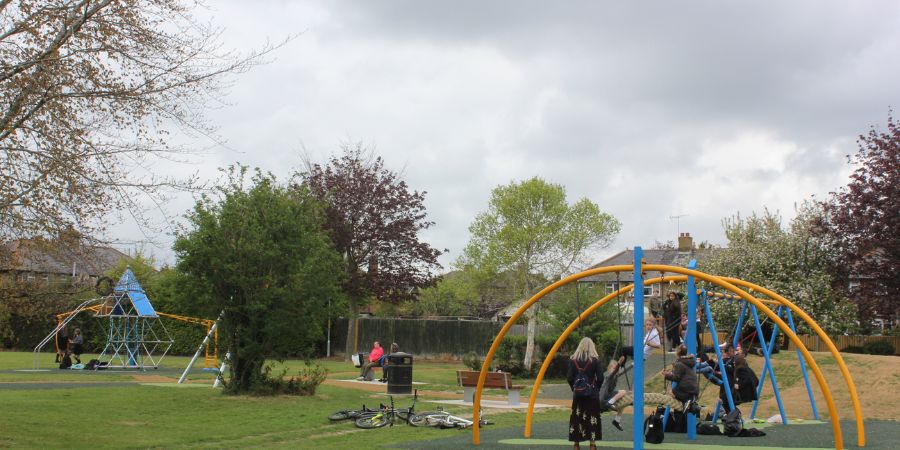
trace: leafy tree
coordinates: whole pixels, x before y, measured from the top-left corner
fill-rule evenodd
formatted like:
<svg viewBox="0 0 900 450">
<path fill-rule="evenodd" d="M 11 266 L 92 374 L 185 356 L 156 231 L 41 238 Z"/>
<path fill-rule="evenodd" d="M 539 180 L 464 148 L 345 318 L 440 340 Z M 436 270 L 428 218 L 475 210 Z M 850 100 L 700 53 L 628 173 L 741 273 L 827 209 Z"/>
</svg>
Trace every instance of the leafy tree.
<svg viewBox="0 0 900 450">
<path fill-rule="evenodd" d="M 606 295 L 605 288 L 600 282 L 591 286 L 583 283 L 574 283 L 556 290 L 550 294 L 549 301 L 545 302 L 544 321 L 553 327 L 555 335 L 559 335 L 588 307 Z M 606 356 L 611 356 L 616 345 L 618 345 L 619 329 L 616 301 L 612 300 L 589 316 L 584 316 L 581 325 L 571 334 L 567 341 L 570 347 L 565 350 L 572 351 L 582 337 L 590 337 L 595 340 L 598 345 L 603 344 L 598 350 Z M 601 336 L 612 330 L 613 339 L 611 344 L 607 343 Z"/>
<path fill-rule="evenodd" d="M 372 158 L 359 144 L 344 147 L 341 157 L 332 156 L 326 165 L 309 164 L 307 172 L 301 175 L 304 187 L 325 206 L 325 225 L 337 250 L 342 256 L 347 275 L 344 286 L 349 302 L 351 318 L 348 325 L 346 354 L 348 358 L 356 341 L 355 321 L 362 305 L 371 297 L 395 303 L 414 298 L 415 290 L 433 284 L 433 270 L 440 268 L 437 258 L 442 253 L 419 239 L 419 232 L 430 227 L 434 222 L 427 221 L 424 203 L 425 192 L 411 191 L 397 174 L 385 168 L 381 157 Z"/>
<path fill-rule="evenodd" d="M 177 269 L 194 279 L 200 290 L 211 293 L 208 308 L 213 311 L 223 310 L 222 328 L 227 348 L 231 353 L 229 392 L 237 393 L 264 390 L 273 383 L 264 367 L 265 358 L 279 358 L 297 354 L 308 356 L 315 343 L 323 338 L 328 299 L 340 298 L 341 272 L 333 270 L 342 263 L 322 229 L 322 216 L 318 203 L 303 189 L 288 189 L 277 184 L 274 177 L 257 171 L 247 185 L 247 169 L 231 167 L 227 184 L 218 188 L 218 200 L 203 196 L 188 217 L 191 228 L 178 235 L 174 248 L 178 257 Z"/>
<path fill-rule="evenodd" d="M 766 210 L 761 214 L 754 213 L 745 219 L 739 215 L 723 220 L 728 246 L 709 253 L 709 257 L 700 262 L 700 270 L 718 275 L 740 278 L 763 286 L 789 299 L 807 312 L 828 332 L 844 332 L 852 329 L 855 309 L 838 290 L 833 289 L 834 280 L 831 274 L 838 263 L 838 254 L 835 248 L 819 230 L 823 213 L 821 206 L 808 201 L 801 206 L 796 217 L 787 228 L 783 227 L 780 215 Z M 719 328 L 725 330 L 734 328 L 740 310 L 736 303 L 713 302 L 712 306 Z"/>
<path fill-rule="evenodd" d="M 474 315 L 479 302 L 479 295 L 477 283 L 469 274 L 463 271 L 454 271 L 439 277 L 435 285 L 421 290 L 417 299 L 405 302 L 402 306 L 401 311 L 406 314 L 418 316 L 463 316 Z"/>
<path fill-rule="evenodd" d="M 858 138 L 859 149 L 856 155 L 847 158 L 858 167 L 851 176 L 849 184 L 838 192 L 834 192 L 826 203 L 829 233 L 840 248 L 842 265 L 838 275 L 844 282 L 850 277 L 863 281 L 858 288 L 851 292 L 851 299 L 858 305 L 861 325 L 868 327 L 877 316 L 882 315 L 894 321 L 900 319 L 900 304 L 897 300 L 900 295 L 900 125 L 889 115 L 886 131 L 880 132 L 873 127 L 868 134 Z"/>
<path fill-rule="evenodd" d="M 147 195 L 158 202 L 170 188 L 190 188 L 193 180 L 178 180 L 157 175 L 149 168 L 155 161 L 179 159 L 187 150 L 168 139 L 173 126 L 207 135 L 215 130 L 201 118 L 204 107 L 223 93 L 229 75 L 250 69 L 271 46 L 244 56 L 221 52 L 220 30 L 198 22 L 190 15 L 194 2 L 179 0 L 0 0 L 0 161 L 0 240 L 36 236 L 52 237 L 71 227 L 89 237 L 111 210 L 126 210 L 140 218 L 140 197 Z"/>
<path fill-rule="evenodd" d="M 568 271 L 574 266 L 586 264 L 591 251 L 608 245 L 620 229 L 620 223 L 611 215 L 601 212 L 598 206 L 586 198 L 571 205 L 567 204 L 565 188 L 536 177 L 525 181 L 497 187 L 493 190 L 487 211 L 479 214 L 469 228 L 470 241 L 456 265 L 462 267 L 471 266 L 488 273 L 500 273 L 506 271 L 516 274 L 516 286 L 520 296 L 526 298 L 535 293 L 534 274 L 542 274 L 550 279 Z M 528 311 L 527 343 L 523 366 L 530 371 L 534 352 L 535 314 L 538 308 L 534 307 Z"/>
</svg>

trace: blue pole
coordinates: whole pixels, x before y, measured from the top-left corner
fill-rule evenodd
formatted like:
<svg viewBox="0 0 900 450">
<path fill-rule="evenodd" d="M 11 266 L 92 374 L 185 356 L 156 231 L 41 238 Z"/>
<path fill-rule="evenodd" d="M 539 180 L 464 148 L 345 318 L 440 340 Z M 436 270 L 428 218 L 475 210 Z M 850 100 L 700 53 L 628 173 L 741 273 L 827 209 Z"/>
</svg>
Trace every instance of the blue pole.
<svg viewBox="0 0 900 450">
<path fill-rule="evenodd" d="M 804 360 L 801 351 L 797 347 L 796 351 L 800 365 L 801 370 L 805 383 L 812 410 L 815 420 L 820 420 L 811 387 Z M 791 310 L 786 310 L 786 316 L 788 320 L 788 323 L 792 331 L 796 334 L 796 330 L 792 316 Z"/>
<path fill-rule="evenodd" d="M 688 306 L 688 326 L 685 334 L 687 350 L 689 354 L 698 355 L 697 349 L 700 343 L 696 342 L 697 335 L 696 330 L 697 326 L 696 322 L 698 298 L 695 277 L 689 276 L 687 282 Z M 685 412 L 687 419 L 687 434 L 689 440 L 696 440 L 696 419 L 695 415 Z M 688 265 L 688 269 L 697 270 L 697 260 L 691 260 Z M 698 364 L 700 360 L 696 360 Z"/>
<path fill-rule="evenodd" d="M 722 376 L 722 380 L 727 399 L 730 409 L 734 409 L 734 402 L 731 393 L 732 380 L 730 380 L 725 369 L 724 363 L 722 355 L 722 350 L 719 346 L 717 332 L 712 316 L 708 300 L 704 300 L 704 305 L 708 323 L 716 354 L 717 354 L 717 362 Z"/>
<path fill-rule="evenodd" d="M 752 409 L 750 417 L 754 417 L 758 406 L 760 395 L 765 383 L 765 380 L 770 368 L 769 366 L 764 366 L 760 379 L 759 385 L 757 389 L 757 398 Z M 774 327 L 768 343 L 767 345 L 766 343 L 770 356 L 774 348 L 774 345 L 779 329 L 778 327 Z M 782 306 L 778 306 L 775 311 L 776 315 L 781 316 L 783 308 Z M 775 383 L 774 378 L 773 379 L 773 383 Z"/>
<path fill-rule="evenodd" d="M 643 252 L 641 247 L 634 247 L 633 292 L 634 296 L 633 319 L 634 379 L 633 392 L 634 396 L 633 407 L 633 448 L 637 450 L 643 450 L 644 446 L 643 432 L 644 414 L 644 367 L 643 350 L 644 334 L 643 330 L 644 326 L 643 308 L 644 302 L 642 267 Z"/>
<path fill-rule="evenodd" d="M 755 326 L 765 360 L 765 365 L 764 372 L 768 367 L 772 381 L 774 393 L 782 420 L 782 424 L 788 425 L 787 417 L 785 413 L 773 367 L 772 368 L 769 350 L 766 345 L 758 316 L 757 308 L 752 304 L 750 308 L 754 321 Z M 756 406 L 759 400 L 759 396 L 757 393 L 757 399 L 754 405 L 750 418 L 753 419 L 755 416 Z"/>
<path fill-rule="evenodd" d="M 743 322 L 747 309 L 748 305 L 746 301 L 742 301 L 742 306 L 741 311 L 734 334 L 733 339 L 732 345 L 736 348 L 738 348 L 742 333 Z"/>
</svg>

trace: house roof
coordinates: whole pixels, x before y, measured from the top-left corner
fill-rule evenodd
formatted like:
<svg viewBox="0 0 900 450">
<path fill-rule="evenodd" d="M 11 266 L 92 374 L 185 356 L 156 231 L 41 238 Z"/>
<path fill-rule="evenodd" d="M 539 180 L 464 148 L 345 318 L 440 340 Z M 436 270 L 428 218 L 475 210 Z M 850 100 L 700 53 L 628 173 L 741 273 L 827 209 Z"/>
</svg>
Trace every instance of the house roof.
<svg viewBox="0 0 900 450">
<path fill-rule="evenodd" d="M 718 249 L 712 248 L 694 248 L 689 251 L 682 251 L 675 249 L 647 249 L 643 250 L 644 255 L 643 259 L 645 264 L 673 265 L 682 267 L 686 267 L 692 259 L 702 260 Z M 631 265 L 634 261 L 634 249 L 626 249 L 590 267 L 589 269 L 619 265 Z M 605 282 L 618 280 L 623 282 L 633 280 L 633 272 L 621 272 L 600 274 L 582 278 L 581 282 Z M 660 276 L 660 272 L 645 272 L 647 278 Z"/>
<path fill-rule="evenodd" d="M 100 276 L 107 270 L 113 267 L 122 259 L 130 259 L 129 256 L 111 247 L 78 245 L 74 246 L 59 247 L 22 240 L 17 240 L 6 245 L 11 257 L 8 261 L 3 261 L 3 269 L 30 272 L 56 274 L 84 274 L 92 276 Z"/>
</svg>

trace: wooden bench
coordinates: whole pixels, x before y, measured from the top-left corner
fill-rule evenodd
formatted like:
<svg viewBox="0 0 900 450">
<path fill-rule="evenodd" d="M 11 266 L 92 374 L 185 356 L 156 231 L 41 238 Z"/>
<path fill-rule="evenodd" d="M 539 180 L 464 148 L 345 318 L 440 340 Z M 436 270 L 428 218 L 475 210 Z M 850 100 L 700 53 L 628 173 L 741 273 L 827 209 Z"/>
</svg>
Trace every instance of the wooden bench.
<svg viewBox="0 0 900 450">
<path fill-rule="evenodd" d="M 506 372 L 488 372 L 483 388 L 506 389 L 508 396 L 508 404 L 512 406 L 516 406 L 520 404 L 520 398 L 519 391 L 525 387 L 523 386 L 512 385 L 511 374 Z M 474 394 L 477 384 L 480 372 L 476 371 L 457 371 L 458 384 L 464 388 L 464 402 L 470 403 L 474 402 Z"/>
</svg>

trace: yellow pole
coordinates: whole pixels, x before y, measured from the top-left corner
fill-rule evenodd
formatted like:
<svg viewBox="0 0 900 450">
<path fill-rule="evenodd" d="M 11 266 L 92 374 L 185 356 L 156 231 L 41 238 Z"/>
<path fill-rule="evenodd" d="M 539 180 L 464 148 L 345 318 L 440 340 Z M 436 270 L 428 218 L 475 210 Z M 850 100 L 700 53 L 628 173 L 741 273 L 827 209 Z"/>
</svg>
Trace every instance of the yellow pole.
<svg viewBox="0 0 900 450">
<path fill-rule="evenodd" d="M 558 350 L 568 337 L 580 324 L 584 317 L 591 314 L 609 301 L 624 293 L 633 290 L 633 285 L 629 285 L 607 295 L 590 306 L 581 313 L 563 332 L 547 354 L 535 380 L 530 397 L 527 411 L 524 437 L 530 438 L 533 420 L 534 407 L 540 386 L 548 368 Z M 645 280 L 643 284 L 647 285 L 661 283 L 667 281 L 684 281 L 688 278 L 685 276 L 666 276 Z"/>
<path fill-rule="evenodd" d="M 841 371 L 843 377 L 848 386 L 850 394 L 851 400 L 853 404 L 857 428 L 857 442 L 859 447 L 865 447 L 865 431 L 860 402 L 858 396 L 856 388 L 849 371 L 848 367 L 844 361 L 841 354 L 832 341 L 828 336 L 814 320 L 800 308 L 782 296 L 761 286 L 743 280 L 725 277 L 725 280 L 739 286 L 743 286 L 760 292 L 771 298 L 776 299 L 778 303 L 789 308 L 808 324 L 826 345 L 834 358 Z"/>
<path fill-rule="evenodd" d="M 649 271 L 670 272 L 691 275 L 699 279 L 718 285 L 735 293 L 748 302 L 754 305 L 780 327 L 802 353 L 814 374 L 828 406 L 835 442 L 835 450 L 843 450 L 842 432 L 840 426 L 839 418 L 835 404 L 826 380 L 809 352 L 798 337 L 781 318 L 758 300 L 733 284 L 718 277 L 694 270 L 672 266 L 648 264 L 644 266 L 644 270 Z"/>
<path fill-rule="evenodd" d="M 479 376 L 473 400 L 473 445 L 480 445 L 480 428 L 479 423 L 480 407 L 482 392 L 490 363 L 500 343 L 514 323 L 518 320 L 529 307 L 546 295 L 558 288 L 584 277 L 597 274 L 628 271 L 633 269 L 633 265 L 617 265 L 592 269 L 566 277 L 544 288 L 521 306 L 517 310 L 503 326 L 495 338 L 484 360 Z"/>
</svg>

